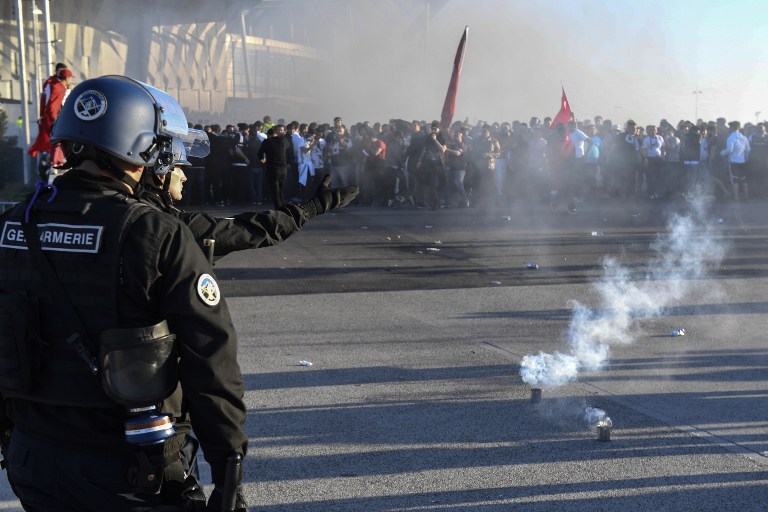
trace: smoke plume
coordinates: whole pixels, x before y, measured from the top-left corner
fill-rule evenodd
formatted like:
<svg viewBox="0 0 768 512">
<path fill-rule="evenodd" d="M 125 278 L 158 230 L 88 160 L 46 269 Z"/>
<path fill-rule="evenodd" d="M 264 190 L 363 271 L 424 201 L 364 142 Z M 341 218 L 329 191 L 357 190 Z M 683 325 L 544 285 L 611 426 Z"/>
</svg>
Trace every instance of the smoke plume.
<svg viewBox="0 0 768 512">
<path fill-rule="evenodd" d="M 652 245 L 655 255 L 649 263 L 647 270 L 639 274 L 633 274 L 613 258 L 606 258 L 604 277 L 595 285 L 599 298 L 600 309 L 591 309 L 573 300 L 573 314 L 566 334 L 567 352 L 551 354 L 542 352 L 537 355 L 527 355 L 522 359 L 520 371 L 523 381 L 533 387 L 554 388 L 576 380 L 580 371 L 594 371 L 603 369 L 608 362 L 611 345 L 626 345 L 634 342 L 639 333 L 638 319 L 662 316 L 666 307 L 677 303 L 692 291 L 709 269 L 718 267 L 726 251 L 723 243 L 717 240 L 709 226 L 704 200 L 698 199 L 691 203 L 691 211 L 685 215 L 676 214 L 670 217 L 666 233 L 659 235 Z"/>
</svg>

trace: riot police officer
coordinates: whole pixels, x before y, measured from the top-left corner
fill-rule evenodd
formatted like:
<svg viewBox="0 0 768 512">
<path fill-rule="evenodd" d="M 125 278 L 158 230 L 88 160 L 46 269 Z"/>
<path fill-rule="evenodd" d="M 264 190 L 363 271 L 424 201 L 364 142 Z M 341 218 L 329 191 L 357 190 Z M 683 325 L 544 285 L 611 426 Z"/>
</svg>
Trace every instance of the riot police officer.
<svg viewBox="0 0 768 512">
<path fill-rule="evenodd" d="M 180 145 L 173 148 L 170 162 L 162 159 L 153 167 L 148 167 L 143 176 L 140 199 L 176 216 L 189 227 L 201 247 L 207 238 L 215 241 L 213 254 L 216 259 L 235 251 L 277 245 L 302 228 L 306 222 L 315 216 L 348 205 L 359 193 L 358 187 L 329 188 L 330 176 L 326 175 L 310 200 L 301 204 L 285 203 L 275 210 L 242 213 L 226 218 L 219 218 L 205 212 L 186 212 L 176 207 L 173 202 L 181 200 L 183 183 L 185 179 L 183 169 L 189 166 L 186 146 Z M 194 140 L 200 142 L 204 133 L 200 131 Z M 189 149 L 194 151 L 197 145 Z"/>
<path fill-rule="evenodd" d="M 210 465 L 215 489 L 208 503 L 208 510 L 219 510 L 225 480 L 239 483 L 240 474 L 227 474 L 227 459 L 246 454 L 244 387 L 236 355 L 237 344 L 233 325 L 210 266 L 187 227 L 176 218 L 133 198 L 143 168 L 169 158 L 174 142 L 196 147 L 180 105 L 164 92 L 126 77 L 110 76 L 83 81 L 72 92 L 53 129 L 52 140 L 64 144 L 69 170 L 51 186 L 40 183 L 33 195 L 0 217 L 0 333 L 0 397 L 0 417 L 9 482 L 26 510 L 96 511 L 199 510 L 205 503 L 198 484 L 190 479 L 190 433 L 192 427 Z M 236 511 L 247 508 L 238 492 Z"/>
</svg>

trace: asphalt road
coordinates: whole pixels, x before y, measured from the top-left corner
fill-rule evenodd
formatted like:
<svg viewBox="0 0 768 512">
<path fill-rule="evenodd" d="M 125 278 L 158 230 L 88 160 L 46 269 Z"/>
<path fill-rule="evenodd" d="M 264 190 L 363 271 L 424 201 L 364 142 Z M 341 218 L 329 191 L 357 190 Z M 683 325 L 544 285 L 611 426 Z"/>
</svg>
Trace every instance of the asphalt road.
<svg viewBox="0 0 768 512">
<path fill-rule="evenodd" d="M 766 203 L 712 203 L 698 216 L 692 204 L 682 200 L 671 205 L 609 201 L 582 205 L 574 216 L 538 207 L 426 210 L 353 206 L 312 220 L 303 230 L 279 246 L 229 255 L 214 268 L 240 336 L 239 356 L 246 384 L 250 446 L 245 465 L 245 490 L 253 511 L 479 511 L 764 511 L 767 501 L 768 436 L 764 402 L 768 393 L 765 286 L 768 279 Z M 527 354 L 567 352 L 576 302 L 597 318 L 612 318 L 628 304 L 627 325 L 610 324 L 610 355 L 604 368 L 580 371 L 575 381 L 544 390 L 541 403 L 532 404 L 530 387 L 520 379 L 520 361 Z M 602 442 L 583 416 L 589 407 L 601 409 L 612 419 L 611 442 Z M 4 480 L 0 486 L 0 510 L 19 510 Z M 683 235 L 669 224 L 674 215 L 697 219 Z M 670 337 L 671 330 L 683 327 L 687 335 Z M 606 285 L 617 294 L 605 297 Z"/>
</svg>

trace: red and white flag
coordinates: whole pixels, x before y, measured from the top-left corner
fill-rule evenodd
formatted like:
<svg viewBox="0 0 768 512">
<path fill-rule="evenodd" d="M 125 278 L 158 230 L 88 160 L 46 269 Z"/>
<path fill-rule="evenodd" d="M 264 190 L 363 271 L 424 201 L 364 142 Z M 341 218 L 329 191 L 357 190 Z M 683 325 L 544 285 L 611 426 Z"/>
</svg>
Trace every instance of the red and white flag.
<svg viewBox="0 0 768 512">
<path fill-rule="evenodd" d="M 562 91 L 561 106 L 559 111 L 552 121 L 550 127 L 554 129 L 557 125 L 561 123 L 566 125 L 566 127 L 571 120 L 572 116 L 570 105 L 563 86 Z"/>
<path fill-rule="evenodd" d="M 455 111 L 455 105 L 459 79 L 463 61 L 465 48 L 468 35 L 468 26 L 465 28 L 458 47 L 454 61 L 453 70 L 445 100 L 441 115 L 441 130 L 447 131 L 451 124 Z"/>
</svg>

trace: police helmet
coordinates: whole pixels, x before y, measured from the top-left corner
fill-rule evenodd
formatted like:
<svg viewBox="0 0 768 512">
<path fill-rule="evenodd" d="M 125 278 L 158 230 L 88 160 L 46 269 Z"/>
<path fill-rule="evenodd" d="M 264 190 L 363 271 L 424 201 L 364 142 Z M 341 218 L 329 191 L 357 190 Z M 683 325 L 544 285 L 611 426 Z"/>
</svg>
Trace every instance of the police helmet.
<svg viewBox="0 0 768 512">
<path fill-rule="evenodd" d="M 176 100 L 166 93 L 153 87 L 124 76 L 110 75 L 83 81 L 72 90 L 52 128 L 51 143 L 66 141 L 73 143 L 76 148 L 92 148 L 134 165 L 143 166 L 154 166 L 163 153 L 173 153 L 173 145 L 188 148 L 187 155 L 202 157 L 207 155 L 209 148 L 207 136 L 199 130 L 190 131 L 183 110 Z M 200 152 L 194 155 L 188 151 L 194 149 Z M 199 143 L 195 144 L 197 139 L 205 139 Z"/>
</svg>

